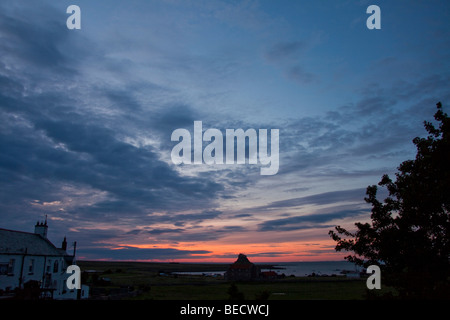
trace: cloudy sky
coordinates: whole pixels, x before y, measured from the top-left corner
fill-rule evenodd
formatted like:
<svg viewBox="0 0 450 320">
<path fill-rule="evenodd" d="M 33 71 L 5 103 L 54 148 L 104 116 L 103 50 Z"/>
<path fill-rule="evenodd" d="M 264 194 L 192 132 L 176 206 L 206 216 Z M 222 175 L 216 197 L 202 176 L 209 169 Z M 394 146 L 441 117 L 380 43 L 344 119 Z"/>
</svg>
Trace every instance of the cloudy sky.
<svg viewBox="0 0 450 320">
<path fill-rule="evenodd" d="M 345 253 L 336 253 L 327 232 L 336 225 L 349 226 L 369 218 L 370 208 L 364 201 L 366 186 L 378 183 L 384 173 L 393 175 L 401 162 L 415 156 L 413 137 L 426 135 L 422 121 L 432 119 L 437 101 L 441 101 L 447 113 L 450 102 L 450 3 L 446 1 L 222 1 L 215 0 L 117 1 L 82 0 L 60 1 L 5 1 L 0 2 L 0 228 L 33 232 L 34 224 L 48 216 L 49 238 L 58 246 L 65 235 L 70 243 L 77 241 L 78 259 L 105 259 L 171 261 L 233 261 L 241 251 L 255 261 L 340 260 Z M 173 165 L 170 154 L 176 142 L 171 141 L 171 133 L 178 128 L 192 129 L 196 120 L 203 122 L 203 129 L 279 129 L 280 168 L 276 175 L 261 175 L 259 165 Z M 376 3 L 381 9 L 381 30 L 368 30 L 366 7 Z M 66 8 L 72 4 L 81 7 L 81 30 L 68 30 Z"/>
</svg>

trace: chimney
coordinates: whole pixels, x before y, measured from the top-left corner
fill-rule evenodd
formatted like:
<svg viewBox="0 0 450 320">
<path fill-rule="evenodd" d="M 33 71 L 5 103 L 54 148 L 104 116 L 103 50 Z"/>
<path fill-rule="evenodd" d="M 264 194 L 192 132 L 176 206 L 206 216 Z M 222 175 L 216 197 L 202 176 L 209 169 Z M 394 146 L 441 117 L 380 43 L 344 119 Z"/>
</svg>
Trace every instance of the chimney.
<svg viewBox="0 0 450 320">
<path fill-rule="evenodd" d="M 34 233 L 37 234 L 38 234 L 44 238 L 47 238 L 47 232 L 48 228 L 47 224 L 47 220 L 46 218 L 45 222 L 40 222 L 38 221 L 35 226 L 35 230 Z"/>
<path fill-rule="evenodd" d="M 64 237 L 64 241 L 63 239 L 61 249 L 65 251 L 66 251 L 67 247 L 67 244 L 66 237 Z"/>
</svg>

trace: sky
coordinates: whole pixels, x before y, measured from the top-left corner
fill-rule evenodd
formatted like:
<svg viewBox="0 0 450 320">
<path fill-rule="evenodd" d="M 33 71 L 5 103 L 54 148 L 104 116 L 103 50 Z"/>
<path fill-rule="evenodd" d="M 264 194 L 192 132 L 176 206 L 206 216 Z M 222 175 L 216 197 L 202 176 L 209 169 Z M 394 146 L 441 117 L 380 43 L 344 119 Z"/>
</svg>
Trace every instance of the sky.
<svg viewBox="0 0 450 320">
<path fill-rule="evenodd" d="M 232 262 L 242 252 L 255 262 L 342 260 L 347 253 L 334 251 L 335 244 L 328 234 L 337 224 L 352 229 L 355 222 L 370 221 L 370 207 L 364 200 L 366 188 L 379 182 L 385 172 L 393 177 L 400 163 L 415 157 L 414 137 L 427 135 L 422 121 L 432 121 L 439 100 L 448 113 L 450 102 L 450 3 L 446 1 L 231 1 L 207 0 L 125 1 L 73 0 L 17 1 L 5 0 L 0 3 L 0 228 L 32 232 L 37 221 L 48 220 L 48 237 L 57 246 L 67 237 L 69 253 L 77 241 L 77 259 L 200 262 Z M 178 128 L 194 131 L 194 121 L 202 121 L 203 129 L 256 129 L 279 129 L 279 171 L 273 175 L 260 175 L 260 164 L 174 164 L 170 153 L 177 143 L 171 140 L 171 133 Z M 380 7 L 381 29 L 368 29 L 366 8 L 374 3 Z M 68 29 L 66 23 L 71 14 L 65 10 L 72 4 L 80 6 L 80 29 Z"/>
</svg>

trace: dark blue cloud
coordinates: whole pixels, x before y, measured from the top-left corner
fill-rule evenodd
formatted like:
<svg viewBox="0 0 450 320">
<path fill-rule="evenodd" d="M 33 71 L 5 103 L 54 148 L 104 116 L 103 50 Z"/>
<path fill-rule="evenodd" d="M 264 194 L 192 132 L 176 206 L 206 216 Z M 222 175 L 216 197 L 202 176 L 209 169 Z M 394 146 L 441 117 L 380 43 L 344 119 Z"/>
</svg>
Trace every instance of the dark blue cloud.
<svg viewBox="0 0 450 320">
<path fill-rule="evenodd" d="M 268 220 L 258 225 L 258 231 L 287 231 L 307 229 L 322 228 L 330 228 L 334 225 L 329 224 L 332 220 L 336 220 L 351 217 L 355 217 L 367 213 L 367 210 L 355 209 L 347 209 L 349 210 L 344 210 L 327 213 L 318 213 L 299 216 L 295 216 L 286 218 L 278 219 Z"/>
<path fill-rule="evenodd" d="M 118 260 L 158 260 L 196 258 L 201 258 L 201 256 L 210 253 L 210 251 L 204 250 L 182 250 L 171 248 L 140 248 L 125 246 L 118 249 L 111 249 L 99 248 L 83 249 L 78 251 L 78 255 L 88 260 L 91 259 L 97 259 L 101 256 L 103 259 Z"/>
<path fill-rule="evenodd" d="M 90 190 L 95 194 L 102 195 L 92 201 L 81 201 L 57 215 L 97 223 L 108 217 L 112 223 L 126 217 L 134 220 L 137 225 L 156 209 L 168 211 L 168 221 L 176 211 L 211 208 L 223 189 L 221 184 L 211 180 L 209 176 L 199 177 L 183 177 L 169 164 L 160 159 L 160 151 L 149 145 L 137 146 L 124 142 L 124 137 L 132 137 L 137 132 L 149 135 L 156 133 L 170 139 L 168 132 L 176 127 L 193 122 L 190 106 L 166 108 L 158 106 L 152 109 L 135 99 L 133 84 L 127 87 L 127 91 L 113 89 L 107 85 L 99 83 L 89 93 L 95 100 L 84 97 L 85 87 L 72 85 L 84 81 L 77 70 L 80 60 L 72 57 L 83 56 L 85 60 L 96 59 L 99 52 L 94 48 L 91 53 L 81 49 L 60 19 L 60 13 L 44 5 L 38 11 L 30 13 L 25 7 L 23 15 L 14 15 L 8 10 L 1 10 L 0 26 L 5 40 L 0 45 L 0 125 L 0 145 L 1 205 L 3 217 L 11 218 L 10 223 L 21 223 L 17 220 L 27 212 L 42 215 L 56 209 L 29 205 L 35 200 L 51 202 L 66 197 L 76 197 L 62 191 L 62 186 L 71 186 L 72 190 Z M 197 215 L 179 217 L 179 221 L 209 219 L 218 215 L 205 213 L 201 218 Z M 119 116 L 109 116 L 120 110 Z M 28 13 L 34 19 L 25 19 Z M 138 83 L 137 88 L 142 89 L 142 84 Z M 153 86 L 152 90 L 163 90 Z M 107 105 L 97 105 L 101 101 Z"/>
<path fill-rule="evenodd" d="M 223 237 L 235 233 L 240 233 L 248 231 L 248 229 L 244 227 L 236 225 L 215 227 L 213 226 L 200 226 L 197 225 L 193 226 L 185 226 L 182 228 L 155 228 L 148 230 L 142 230 L 138 233 L 141 235 L 150 235 L 149 239 L 156 239 L 160 241 L 183 242 L 188 241 L 208 241 L 221 239 Z"/>
<path fill-rule="evenodd" d="M 44 16 L 52 15 L 57 16 L 58 12 L 54 9 L 44 5 L 43 7 L 37 6 L 37 11 L 29 10 L 26 6 L 16 12 L 21 14 L 13 16 L 7 14 L 8 11 L 2 5 L 2 11 L 0 14 L 0 28 L 2 31 L 2 41 L 0 45 L 3 52 L 8 51 L 13 52 L 16 58 L 20 59 L 22 63 L 28 64 L 30 63 L 48 68 L 66 66 L 67 62 L 64 54 L 57 45 L 62 42 L 68 34 L 64 28 L 64 22 L 53 19 L 44 19 L 38 22 L 39 16 L 46 15 Z M 9 3 L 10 6 L 15 7 L 14 3 Z"/>
<path fill-rule="evenodd" d="M 350 189 L 352 190 L 335 191 L 322 193 L 308 196 L 277 201 L 272 202 L 264 206 L 259 207 L 258 209 L 273 209 L 294 207 L 308 205 L 321 205 L 337 203 L 342 202 L 362 202 L 364 198 L 365 194 L 365 189 Z"/>
<path fill-rule="evenodd" d="M 153 229 L 145 231 L 149 234 L 154 235 L 158 235 L 170 233 L 179 233 L 184 231 L 184 229 L 180 228 L 173 228 L 175 229 L 169 228 L 160 228 L 156 229 Z"/>
</svg>

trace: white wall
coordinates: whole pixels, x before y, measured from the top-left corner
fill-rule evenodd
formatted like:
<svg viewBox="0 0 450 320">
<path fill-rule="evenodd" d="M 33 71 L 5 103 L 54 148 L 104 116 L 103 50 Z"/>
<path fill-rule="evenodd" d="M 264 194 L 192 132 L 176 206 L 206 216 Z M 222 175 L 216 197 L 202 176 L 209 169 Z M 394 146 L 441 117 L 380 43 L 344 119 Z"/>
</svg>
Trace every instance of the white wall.
<svg viewBox="0 0 450 320">
<path fill-rule="evenodd" d="M 70 275 L 66 273 L 67 266 L 63 257 L 59 256 L 15 255 L 5 254 L 0 254 L 0 290 L 13 290 L 20 285 L 20 277 L 22 274 L 22 287 L 27 282 L 31 280 L 39 281 L 42 287 L 48 286 L 55 289 L 53 295 L 53 299 L 77 299 L 77 294 L 76 290 L 68 290 L 66 284 L 66 280 Z M 54 266 L 56 261 L 57 267 Z M 85 291 L 89 291 L 85 287 Z"/>
</svg>

